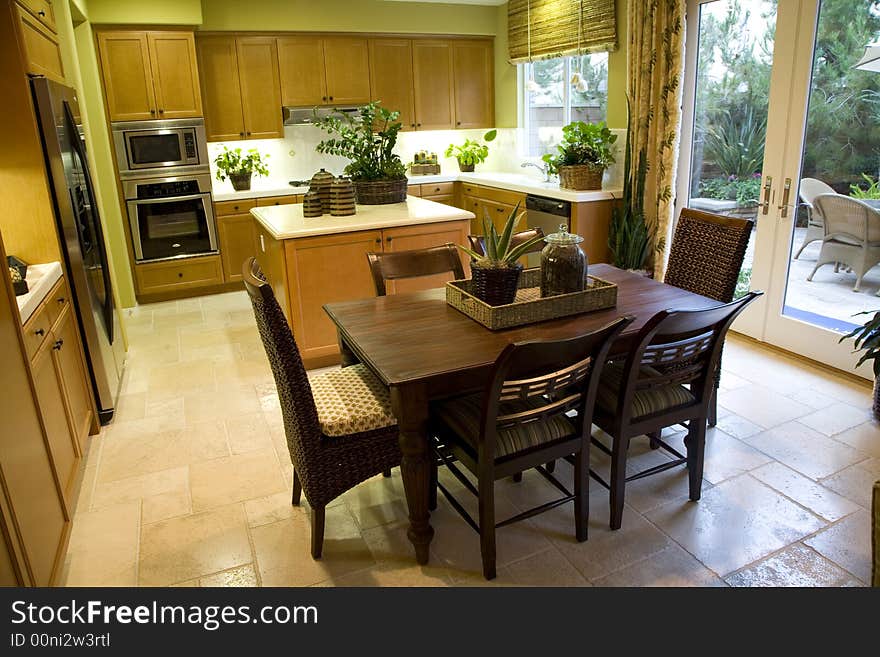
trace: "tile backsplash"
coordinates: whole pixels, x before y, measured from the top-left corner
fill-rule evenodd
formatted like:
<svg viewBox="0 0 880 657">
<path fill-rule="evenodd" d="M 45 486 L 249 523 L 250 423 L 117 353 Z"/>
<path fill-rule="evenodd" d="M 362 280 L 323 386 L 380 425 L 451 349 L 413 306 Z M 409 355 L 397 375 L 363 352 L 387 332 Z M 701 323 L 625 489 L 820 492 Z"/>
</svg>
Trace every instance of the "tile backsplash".
<svg viewBox="0 0 880 657">
<path fill-rule="evenodd" d="M 267 179 L 255 179 L 255 187 L 282 187 L 290 180 L 307 180 L 322 167 L 335 174 L 341 174 L 347 162 L 344 158 L 318 153 L 314 147 L 328 135 L 314 126 L 304 125 L 284 126 L 285 135 L 284 139 L 252 140 L 208 143 L 208 149 L 213 175 L 215 171 L 213 161 L 224 145 L 230 148 L 255 149 L 268 156 L 269 175 Z M 466 139 L 481 139 L 486 130 L 466 130 L 400 132 L 395 150 L 406 163 L 411 162 L 417 151 L 424 150 L 438 153 L 442 174 L 452 174 L 458 171 L 457 160 L 443 156 L 450 143 L 461 143 Z M 540 162 L 540 158 L 523 156 L 522 131 L 515 128 L 499 129 L 496 139 L 489 144 L 489 156 L 486 162 L 478 166 L 476 170 L 499 172 L 523 172 L 519 165 L 526 161 Z M 618 162 L 606 172 L 605 187 L 619 187 L 620 165 L 623 159 L 624 130 L 614 130 L 620 135 L 617 142 Z M 221 183 L 215 180 L 215 191 L 232 191 L 230 182 Z M 526 173 L 539 175 L 535 169 L 528 169 Z"/>
</svg>

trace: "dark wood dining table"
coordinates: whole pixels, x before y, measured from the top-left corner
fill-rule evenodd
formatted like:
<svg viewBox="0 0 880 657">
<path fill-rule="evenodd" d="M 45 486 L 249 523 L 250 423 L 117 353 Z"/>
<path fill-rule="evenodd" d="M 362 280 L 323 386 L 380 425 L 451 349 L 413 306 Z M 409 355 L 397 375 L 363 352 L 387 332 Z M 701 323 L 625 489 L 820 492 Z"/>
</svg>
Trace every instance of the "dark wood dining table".
<svg viewBox="0 0 880 657">
<path fill-rule="evenodd" d="M 510 343 L 524 340 L 567 338 L 594 330 L 621 316 L 633 316 L 635 320 L 620 337 L 614 351 L 625 352 L 627 344 L 653 314 L 664 309 L 698 309 L 718 305 L 714 300 L 604 264 L 590 265 L 590 274 L 618 284 L 618 300 L 614 308 L 498 331 L 489 330 L 447 304 L 444 288 L 324 305 L 325 310 L 337 327 L 344 362 L 361 361 L 390 389 L 393 410 L 398 422 L 402 455 L 401 469 L 410 519 L 409 537 L 419 563 L 427 564 L 433 532 L 430 522 L 429 502 L 430 452 L 427 431 L 429 404 L 432 400 L 479 390 L 485 385 L 491 367 L 502 350 Z"/>
</svg>

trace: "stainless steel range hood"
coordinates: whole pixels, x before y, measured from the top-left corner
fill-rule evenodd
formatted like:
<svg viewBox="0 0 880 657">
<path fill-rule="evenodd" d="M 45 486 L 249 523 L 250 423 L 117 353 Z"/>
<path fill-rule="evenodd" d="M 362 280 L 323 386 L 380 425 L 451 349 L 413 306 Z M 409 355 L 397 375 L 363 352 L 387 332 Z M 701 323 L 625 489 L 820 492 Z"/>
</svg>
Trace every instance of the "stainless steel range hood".
<svg viewBox="0 0 880 657">
<path fill-rule="evenodd" d="M 322 118 L 333 115 L 342 116 L 348 115 L 353 120 L 358 121 L 360 117 L 360 107 L 354 106 L 349 106 L 345 107 L 282 107 L 284 125 L 302 125 L 313 124 L 315 117 Z"/>
</svg>

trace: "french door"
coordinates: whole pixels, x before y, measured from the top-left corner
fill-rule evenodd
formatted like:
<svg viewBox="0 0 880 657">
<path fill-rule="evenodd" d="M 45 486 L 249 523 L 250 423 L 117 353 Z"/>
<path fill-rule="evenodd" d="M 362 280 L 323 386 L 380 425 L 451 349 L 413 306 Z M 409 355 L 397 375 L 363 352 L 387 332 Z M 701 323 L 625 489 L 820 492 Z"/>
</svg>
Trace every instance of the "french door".
<svg viewBox="0 0 880 657">
<path fill-rule="evenodd" d="M 870 378 L 870 369 L 856 368 L 850 344 L 838 342 L 842 334 L 865 319 L 854 314 L 880 308 L 880 266 L 868 271 L 854 292 L 859 267 L 834 262 L 815 268 L 826 256 L 822 252 L 825 221 L 810 202 L 816 191 L 869 197 L 867 175 L 877 178 L 880 165 L 880 74 L 855 68 L 868 46 L 880 41 L 880 3 L 869 0 L 689 0 L 681 159 L 677 190 L 677 206 L 753 218 L 756 226 L 740 276 L 740 289 L 762 289 L 766 294 L 739 318 L 734 330 L 807 357 Z M 852 191 L 851 184 L 867 191 Z M 880 214 L 871 217 L 880 225 Z"/>
</svg>

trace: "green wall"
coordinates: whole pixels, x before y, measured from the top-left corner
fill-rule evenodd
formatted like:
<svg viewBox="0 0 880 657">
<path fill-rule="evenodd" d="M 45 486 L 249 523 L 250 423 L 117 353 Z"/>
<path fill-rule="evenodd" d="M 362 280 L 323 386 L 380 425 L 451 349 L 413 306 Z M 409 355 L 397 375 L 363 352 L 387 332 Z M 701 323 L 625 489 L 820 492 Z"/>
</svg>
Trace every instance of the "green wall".
<svg viewBox="0 0 880 657">
<path fill-rule="evenodd" d="M 80 0 L 87 3 L 87 12 L 89 20 L 92 24 L 139 24 L 162 25 L 199 25 L 202 21 L 202 3 L 198 0 L 147 0 L 143 1 L 125 0 Z M 238 2 L 246 12 L 251 3 L 247 2 Z"/>
</svg>

